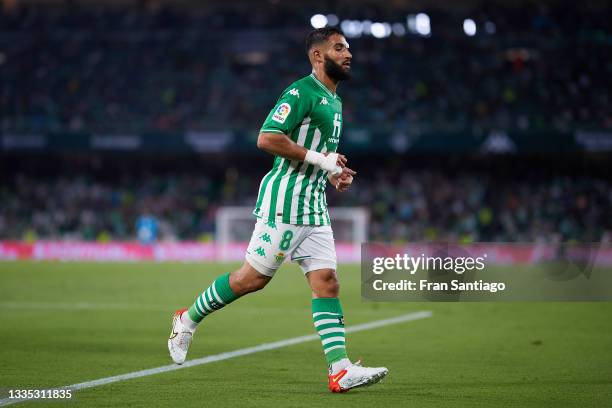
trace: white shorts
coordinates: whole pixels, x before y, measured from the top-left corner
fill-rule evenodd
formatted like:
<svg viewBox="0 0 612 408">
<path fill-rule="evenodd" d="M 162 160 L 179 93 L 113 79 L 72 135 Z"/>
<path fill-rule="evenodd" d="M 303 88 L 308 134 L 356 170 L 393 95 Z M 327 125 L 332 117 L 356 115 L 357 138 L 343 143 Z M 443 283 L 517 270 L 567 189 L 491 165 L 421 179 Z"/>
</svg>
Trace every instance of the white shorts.
<svg viewBox="0 0 612 408">
<path fill-rule="evenodd" d="M 290 260 L 299 264 L 304 274 L 314 270 L 323 269 L 336 269 L 336 255 L 333 234 L 331 226 L 318 226 L 296 225 L 277 223 L 267 223 L 258 217 L 246 254 L 246 260 L 261 274 L 272 277 L 285 260 Z"/>
</svg>

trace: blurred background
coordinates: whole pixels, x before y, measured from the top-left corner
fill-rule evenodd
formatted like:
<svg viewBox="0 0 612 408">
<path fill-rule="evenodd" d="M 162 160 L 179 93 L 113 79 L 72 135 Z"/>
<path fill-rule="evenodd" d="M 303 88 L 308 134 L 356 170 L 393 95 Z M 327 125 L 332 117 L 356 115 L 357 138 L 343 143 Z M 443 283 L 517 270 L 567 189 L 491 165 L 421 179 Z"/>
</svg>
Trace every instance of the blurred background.
<svg viewBox="0 0 612 408">
<path fill-rule="evenodd" d="M 273 157 L 255 148 L 258 130 L 284 88 L 311 72 L 303 40 L 312 27 L 338 26 L 345 32 L 353 57 L 353 78 L 339 86 L 344 116 L 339 149 L 358 173 L 348 193 L 328 192 L 347 328 L 362 324 L 377 329 L 351 334 L 348 347 L 352 357 L 365 356 L 365 365 L 388 365 L 393 376 L 378 389 L 347 395 L 349 407 L 606 407 L 612 400 L 612 244 L 612 1 L 600 0 L 333 0 L 310 2 L 299 0 L 0 0 L 0 404 L 9 403 L 8 390 L 50 390 L 70 384 L 107 384 L 105 378 L 166 370 L 170 361 L 164 344 L 173 310 L 187 305 L 215 278 L 239 267 L 255 222 L 252 212 L 260 180 L 272 166 Z M 217 401 L 228 407 L 336 407 L 339 399 L 323 395 L 326 367 L 318 341 L 298 345 L 290 339 L 312 333 L 310 291 L 296 265 L 286 265 L 265 291 L 210 317 L 192 345 L 189 358 L 216 363 L 79 391 L 66 407 L 200 407 Z M 372 302 L 368 258 L 359 265 L 363 241 L 390 243 L 369 248 L 417 257 L 486 258 L 486 270 L 461 275 L 458 282 L 506 282 L 508 291 L 476 295 L 467 291 L 418 298 L 391 291 Z M 241 352 L 265 344 L 294 344 L 278 350 L 248 356 Z M 432 282 L 444 281 L 455 272 L 421 268 Z M 387 272 L 387 283 L 400 276 Z M 241 359 L 218 361 L 233 354 Z"/>
<path fill-rule="evenodd" d="M 310 72 L 303 39 L 313 27 L 338 26 L 345 32 L 353 54 L 353 79 L 340 85 L 345 123 L 339 149 L 358 173 L 351 191 L 342 195 L 328 189 L 330 207 L 365 209 L 368 217 L 363 227 L 368 240 L 399 243 L 419 241 L 552 243 L 557 242 L 609 242 L 612 229 L 612 46 L 611 3 L 604 1 L 462 1 L 330 1 L 317 3 L 281 0 L 259 1 L 3 1 L 0 20 L 0 258 L 41 255 L 31 244 L 165 242 L 215 243 L 219 238 L 219 212 L 228 207 L 243 207 L 240 223 L 230 227 L 229 241 L 247 240 L 255 220 L 247 214 L 255 201 L 260 179 L 271 168 L 272 158 L 255 147 L 258 130 L 283 88 Z M 338 241 L 356 241 L 349 210 L 346 228 L 333 224 Z"/>
</svg>

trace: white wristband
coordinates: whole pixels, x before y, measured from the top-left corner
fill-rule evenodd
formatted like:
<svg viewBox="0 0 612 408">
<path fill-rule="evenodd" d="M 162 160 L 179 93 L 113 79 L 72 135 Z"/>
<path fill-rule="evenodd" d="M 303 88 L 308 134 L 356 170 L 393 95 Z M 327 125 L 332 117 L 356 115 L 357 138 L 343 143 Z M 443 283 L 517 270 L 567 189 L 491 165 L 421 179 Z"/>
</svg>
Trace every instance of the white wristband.
<svg viewBox="0 0 612 408">
<path fill-rule="evenodd" d="M 333 176 L 337 176 L 343 173 L 341 172 L 343 171 L 341 167 L 336 165 L 333 171 L 331 171 L 331 175 Z"/>
<path fill-rule="evenodd" d="M 308 150 L 305 157 L 304 161 L 319 167 L 324 170 L 328 171 L 333 175 L 339 175 L 342 171 L 341 167 L 337 165 L 338 153 L 329 153 L 327 156 L 321 153 L 312 150 Z"/>
<path fill-rule="evenodd" d="M 316 166 L 320 166 L 320 164 L 325 158 L 325 156 L 321 153 L 312 150 L 308 150 L 305 157 L 304 161 L 308 163 L 312 164 Z"/>
</svg>

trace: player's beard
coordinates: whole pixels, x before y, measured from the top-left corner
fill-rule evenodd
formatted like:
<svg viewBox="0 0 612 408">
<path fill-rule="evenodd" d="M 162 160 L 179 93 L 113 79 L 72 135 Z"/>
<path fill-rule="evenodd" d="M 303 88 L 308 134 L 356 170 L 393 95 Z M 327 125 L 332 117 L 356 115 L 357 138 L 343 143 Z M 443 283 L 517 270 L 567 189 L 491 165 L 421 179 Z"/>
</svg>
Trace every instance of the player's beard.
<svg viewBox="0 0 612 408">
<path fill-rule="evenodd" d="M 345 71 L 342 66 L 336 63 L 331 59 L 325 55 L 324 60 L 324 68 L 326 75 L 337 82 L 350 79 L 351 77 L 350 71 Z"/>
</svg>

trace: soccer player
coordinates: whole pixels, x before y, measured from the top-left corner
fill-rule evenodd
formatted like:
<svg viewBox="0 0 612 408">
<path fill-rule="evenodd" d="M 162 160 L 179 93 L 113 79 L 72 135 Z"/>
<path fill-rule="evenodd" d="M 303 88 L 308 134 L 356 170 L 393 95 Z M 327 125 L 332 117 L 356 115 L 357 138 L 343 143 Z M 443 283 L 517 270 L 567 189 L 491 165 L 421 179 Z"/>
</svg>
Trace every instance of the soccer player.
<svg viewBox="0 0 612 408">
<path fill-rule="evenodd" d="M 352 58 L 347 41 L 338 28 L 326 27 L 310 32 L 306 41 L 308 56 L 313 69 L 311 74 L 295 82 L 285 89 L 263 124 L 257 142 L 259 148 L 275 156 L 273 168 L 262 179 L 256 204 L 253 212 L 257 219 L 243 265 L 238 270 L 218 277 L 196 300 L 190 308 L 179 310 L 174 314 L 172 332 L 167 344 L 173 361 L 178 364 L 183 363 L 197 326 L 205 317 L 247 294 L 262 289 L 270 281 L 285 259 L 298 262 L 312 290 L 312 316 L 315 328 L 320 336 L 324 354 L 329 368 L 328 385 L 331 392 L 345 392 L 353 388 L 373 384 L 381 380 L 389 371 L 385 368 L 369 368 L 350 361 L 347 356 L 343 312 L 338 296 L 339 286 L 336 270 L 336 254 L 325 194 L 327 180 L 339 191 L 344 192 L 351 186 L 355 172 L 346 166 L 347 158 L 336 152 L 342 129 L 342 103 L 335 91 L 338 83 L 349 78 Z"/>
</svg>

